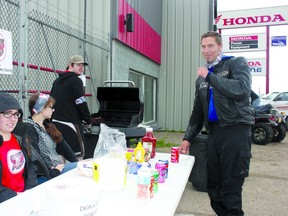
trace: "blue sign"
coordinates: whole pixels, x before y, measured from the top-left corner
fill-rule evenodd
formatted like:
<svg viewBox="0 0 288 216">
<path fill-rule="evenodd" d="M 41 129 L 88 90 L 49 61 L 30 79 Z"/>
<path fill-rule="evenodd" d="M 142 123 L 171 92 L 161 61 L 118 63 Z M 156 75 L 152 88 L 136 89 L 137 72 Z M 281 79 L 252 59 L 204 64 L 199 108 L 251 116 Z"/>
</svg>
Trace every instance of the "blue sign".
<svg viewBox="0 0 288 216">
<path fill-rule="evenodd" d="M 287 36 L 272 36 L 272 38 L 271 45 L 274 46 L 286 46 L 286 40 L 287 42 L 286 37 Z"/>
</svg>

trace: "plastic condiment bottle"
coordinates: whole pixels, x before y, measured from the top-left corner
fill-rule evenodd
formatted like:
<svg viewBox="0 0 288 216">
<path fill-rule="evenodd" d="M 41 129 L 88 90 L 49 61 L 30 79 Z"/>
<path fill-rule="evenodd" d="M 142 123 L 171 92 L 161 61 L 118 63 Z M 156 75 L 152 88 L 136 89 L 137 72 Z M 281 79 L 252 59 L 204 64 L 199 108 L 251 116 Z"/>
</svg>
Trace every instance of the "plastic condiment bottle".
<svg viewBox="0 0 288 216">
<path fill-rule="evenodd" d="M 140 162 L 141 164 L 144 160 L 145 151 L 141 143 L 142 142 L 138 142 L 137 146 L 134 150 L 134 161 L 136 162 Z"/>
<path fill-rule="evenodd" d="M 143 162 L 141 167 L 138 171 L 137 176 L 137 199 L 141 201 L 149 200 L 150 198 L 151 177 L 151 171 L 148 167 L 148 163 L 147 162 Z"/>
<path fill-rule="evenodd" d="M 150 157 L 148 158 L 154 158 L 156 153 L 155 154 L 156 146 L 156 140 L 157 140 L 154 136 L 153 132 L 153 128 L 149 127 L 147 129 L 146 127 L 146 132 L 143 138 L 142 139 L 143 147 L 145 148 L 149 147 L 148 148 L 150 152 Z"/>
</svg>

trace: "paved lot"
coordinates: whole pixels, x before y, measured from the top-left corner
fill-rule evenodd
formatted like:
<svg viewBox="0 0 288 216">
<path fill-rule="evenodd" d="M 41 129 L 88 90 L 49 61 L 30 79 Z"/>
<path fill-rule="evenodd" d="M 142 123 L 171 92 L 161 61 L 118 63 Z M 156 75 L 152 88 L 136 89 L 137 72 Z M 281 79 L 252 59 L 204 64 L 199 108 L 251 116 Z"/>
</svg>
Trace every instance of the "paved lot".
<svg viewBox="0 0 288 216">
<path fill-rule="evenodd" d="M 264 146 L 252 144 L 252 151 L 253 157 L 251 161 L 250 175 L 246 180 L 243 189 L 243 208 L 246 216 L 284 216 L 288 215 L 288 137 L 280 143 L 270 143 Z M 195 191 L 190 182 L 188 182 L 185 189 L 174 216 L 215 216 L 215 214 L 210 207 L 209 200 L 207 193 Z M 165 142 L 180 144 L 183 137 L 183 133 L 154 132 L 157 139 L 165 139 Z"/>
</svg>

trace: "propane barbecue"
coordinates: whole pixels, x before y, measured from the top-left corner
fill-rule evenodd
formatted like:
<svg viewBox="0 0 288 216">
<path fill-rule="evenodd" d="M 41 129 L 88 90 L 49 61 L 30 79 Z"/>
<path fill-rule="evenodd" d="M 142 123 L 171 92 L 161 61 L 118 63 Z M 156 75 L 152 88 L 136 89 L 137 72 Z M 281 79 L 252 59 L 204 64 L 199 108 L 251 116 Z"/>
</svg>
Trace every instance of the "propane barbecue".
<svg viewBox="0 0 288 216">
<path fill-rule="evenodd" d="M 129 148 L 130 144 L 130 139 L 139 139 L 145 135 L 145 128 L 139 127 L 138 126 L 143 120 L 144 105 L 143 100 L 143 96 L 140 88 L 136 87 L 133 81 L 105 81 L 103 87 L 97 87 L 97 98 L 99 102 L 100 106 L 98 113 L 92 114 L 92 131 L 88 133 L 84 131 L 85 135 L 88 140 L 88 144 L 86 144 L 85 149 L 86 149 L 85 158 L 88 158 L 93 156 L 94 149 L 96 145 L 100 131 L 100 123 L 104 123 L 109 127 L 117 129 L 122 132 L 126 135 L 127 145 Z M 129 86 L 127 87 L 111 86 L 116 83 L 125 84 Z M 93 150 L 89 149 L 93 147 Z"/>
</svg>

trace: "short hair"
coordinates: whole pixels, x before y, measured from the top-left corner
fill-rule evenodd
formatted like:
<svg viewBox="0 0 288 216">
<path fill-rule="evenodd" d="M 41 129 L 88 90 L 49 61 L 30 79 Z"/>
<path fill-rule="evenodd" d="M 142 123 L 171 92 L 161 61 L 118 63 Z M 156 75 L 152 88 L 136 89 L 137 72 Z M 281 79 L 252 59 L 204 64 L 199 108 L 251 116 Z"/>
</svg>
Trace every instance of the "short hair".
<svg viewBox="0 0 288 216">
<path fill-rule="evenodd" d="M 212 37 L 215 38 L 216 43 L 219 45 L 222 43 L 221 33 L 220 35 L 218 32 L 210 31 L 208 32 L 207 32 L 203 34 L 202 33 L 201 39 L 201 43 L 203 39 L 208 37 Z"/>
<path fill-rule="evenodd" d="M 67 64 L 66 71 L 70 70 L 69 69 L 70 65 L 71 65 L 72 68 L 74 65 L 74 63 L 70 63 L 68 66 Z"/>
</svg>

